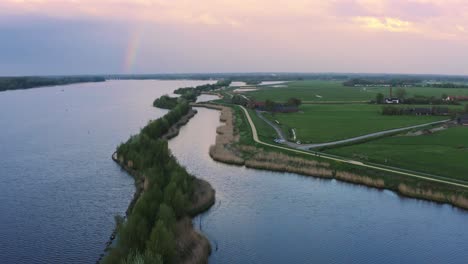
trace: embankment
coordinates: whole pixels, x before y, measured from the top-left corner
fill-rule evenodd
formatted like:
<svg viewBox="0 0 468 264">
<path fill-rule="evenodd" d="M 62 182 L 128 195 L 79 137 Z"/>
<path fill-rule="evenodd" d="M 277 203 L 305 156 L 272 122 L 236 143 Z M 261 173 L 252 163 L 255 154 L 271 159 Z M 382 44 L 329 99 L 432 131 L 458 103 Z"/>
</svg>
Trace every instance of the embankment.
<svg viewBox="0 0 468 264">
<path fill-rule="evenodd" d="M 431 201 L 441 203 L 445 203 L 468 210 L 468 190 L 442 184 L 434 184 L 420 180 L 416 181 L 403 176 L 388 173 L 384 173 L 367 170 L 361 170 L 354 168 L 348 168 L 342 164 L 329 163 L 283 153 L 264 149 L 251 144 L 245 145 L 239 143 L 239 131 L 235 131 L 242 125 L 233 123 L 235 119 L 233 111 L 230 107 L 218 105 L 208 105 L 204 104 L 198 106 L 221 110 L 220 121 L 224 123 L 217 130 L 216 144 L 210 147 L 210 155 L 214 160 L 230 164 L 241 165 L 251 168 L 283 172 L 288 172 L 323 178 L 333 179 L 380 189 L 389 189 L 403 196 Z"/>
</svg>

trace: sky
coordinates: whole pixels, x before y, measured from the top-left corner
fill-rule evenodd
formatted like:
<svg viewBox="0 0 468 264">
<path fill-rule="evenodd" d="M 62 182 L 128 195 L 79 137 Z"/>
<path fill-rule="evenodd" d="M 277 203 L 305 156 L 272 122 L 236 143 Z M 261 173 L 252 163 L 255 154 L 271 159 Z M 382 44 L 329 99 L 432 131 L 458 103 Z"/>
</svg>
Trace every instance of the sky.
<svg viewBox="0 0 468 264">
<path fill-rule="evenodd" d="M 334 72 L 357 73 L 415 73 L 468 75 L 468 0 L 296 0 L 281 1 L 275 0 L 87 0 L 0 0 L 0 76 L 19 75 L 35 75 L 161 73 L 250 72 Z"/>
</svg>

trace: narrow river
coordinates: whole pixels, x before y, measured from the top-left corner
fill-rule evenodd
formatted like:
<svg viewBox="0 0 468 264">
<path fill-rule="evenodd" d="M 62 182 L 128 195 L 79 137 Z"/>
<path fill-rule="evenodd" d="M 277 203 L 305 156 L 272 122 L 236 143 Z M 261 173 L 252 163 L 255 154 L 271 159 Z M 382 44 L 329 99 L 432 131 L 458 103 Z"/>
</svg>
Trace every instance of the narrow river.
<svg viewBox="0 0 468 264">
<path fill-rule="evenodd" d="M 179 136 L 170 141 L 170 148 L 181 163 L 193 174 L 209 181 L 216 190 L 216 203 L 211 210 L 194 220 L 194 224 L 212 241 L 213 251 L 210 263 L 461 263 L 468 263 L 468 212 L 445 205 L 441 205 L 430 202 L 400 197 L 393 193 L 335 181 L 300 176 L 295 174 L 260 171 L 222 164 L 214 161 L 208 155 L 209 146 L 214 143 L 220 112 L 202 108 L 187 126 L 183 127 Z"/>
</svg>

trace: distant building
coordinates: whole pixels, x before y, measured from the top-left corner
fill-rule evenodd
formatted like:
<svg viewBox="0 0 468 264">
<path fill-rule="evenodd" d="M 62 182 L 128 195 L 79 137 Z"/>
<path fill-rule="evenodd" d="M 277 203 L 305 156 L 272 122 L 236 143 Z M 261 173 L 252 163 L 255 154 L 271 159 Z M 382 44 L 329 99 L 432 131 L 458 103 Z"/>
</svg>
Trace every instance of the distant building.
<svg viewBox="0 0 468 264">
<path fill-rule="evenodd" d="M 385 98 L 385 103 L 388 104 L 400 104 L 400 99 L 398 98 Z"/>
<path fill-rule="evenodd" d="M 449 96 L 444 100 L 447 101 L 468 101 L 468 96 Z"/>
<path fill-rule="evenodd" d="M 468 126 L 468 114 L 465 114 L 465 115 L 458 117 L 457 122 L 458 120 L 458 124 L 465 126 Z"/>
</svg>

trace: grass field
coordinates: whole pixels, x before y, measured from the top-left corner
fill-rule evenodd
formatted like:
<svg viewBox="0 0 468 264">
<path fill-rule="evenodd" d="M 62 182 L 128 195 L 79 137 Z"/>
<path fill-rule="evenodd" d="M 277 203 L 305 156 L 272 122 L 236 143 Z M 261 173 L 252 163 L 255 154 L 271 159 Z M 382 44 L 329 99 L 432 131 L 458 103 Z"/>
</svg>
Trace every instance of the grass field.
<svg viewBox="0 0 468 264">
<path fill-rule="evenodd" d="M 278 120 L 286 136 L 291 128 L 295 128 L 297 139 L 304 143 L 321 143 L 350 138 L 375 132 L 397 128 L 421 124 L 447 119 L 449 117 L 423 116 L 385 116 L 380 114 L 382 106 L 378 105 L 364 104 L 347 104 L 325 105 L 312 104 L 300 106 L 300 112 L 294 113 L 275 113 L 277 114 L 264 113 L 265 116 L 271 120 Z M 259 131 L 263 131 L 263 127 L 260 127 Z"/>
<path fill-rule="evenodd" d="M 382 93 L 387 97 L 389 93 L 389 88 L 379 87 L 347 87 L 342 85 L 342 82 L 330 81 L 299 81 L 287 83 L 287 87 L 273 87 L 269 86 L 265 87 L 260 87 L 258 91 L 245 92 L 246 95 L 258 101 L 264 101 L 268 99 L 275 101 L 285 101 L 293 96 L 306 102 L 308 101 L 315 102 L 338 101 L 367 101 L 375 99 L 377 93 Z M 455 89 L 416 87 L 405 88 L 409 96 L 417 95 L 432 96 L 440 98 L 442 94 L 453 95 L 464 95 L 468 96 L 468 89 Z"/>
<path fill-rule="evenodd" d="M 382 164 L 448 177 L 456 179 L 468 180 L 468 127 L 455 127 L 429 135 L 413 136 L 397 136 L 376 140 L 361 144 L 332 149 L 325 151 L 329 153 Z"/>
</svg>

